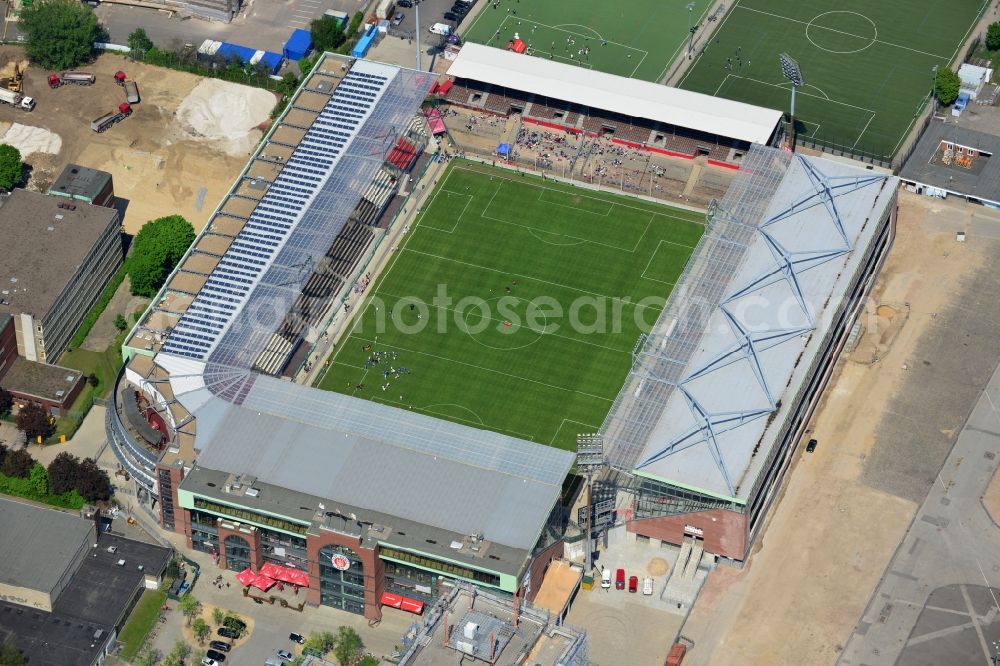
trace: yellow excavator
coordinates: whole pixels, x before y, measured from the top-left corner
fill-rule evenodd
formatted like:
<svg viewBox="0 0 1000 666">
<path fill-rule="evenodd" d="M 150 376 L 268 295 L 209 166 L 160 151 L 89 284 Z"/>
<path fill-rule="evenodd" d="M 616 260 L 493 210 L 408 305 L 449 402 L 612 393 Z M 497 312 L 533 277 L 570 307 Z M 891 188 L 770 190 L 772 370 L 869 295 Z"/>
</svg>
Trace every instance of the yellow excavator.
<svg viewBox="0 0 1000 666">
<path fill-rule="evenodd" d="M 15 61 L 9 63 L 0 70 L 0 82 L 9 92 L 21 93 L 23 85 L 23 70 L 26 64 Z"/>
</svg>

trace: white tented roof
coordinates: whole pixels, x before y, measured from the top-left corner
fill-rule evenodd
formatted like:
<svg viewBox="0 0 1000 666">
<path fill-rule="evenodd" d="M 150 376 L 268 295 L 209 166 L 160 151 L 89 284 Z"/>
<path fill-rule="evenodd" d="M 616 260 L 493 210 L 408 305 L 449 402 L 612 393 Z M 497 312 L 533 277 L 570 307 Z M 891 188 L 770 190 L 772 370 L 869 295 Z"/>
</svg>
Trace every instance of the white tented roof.
<svg viewBox="0 0 1000 666">
<path fill-rule="evenodd" d="M 737 502 L 746 502 L 798 403 L 832 326 L 836 325 L 847 296 L 895 198 L 898 179 L 846 164 L 754 145 L 722 201 L 652 332 L 644 339 L 629 378 L 602 427 L 611 464 L 654 479 Z"/>
<path fill-rule="evenodd" d="M 469 79 L 625 115 L 669 124 L 749 142 L 767 144 L 782 116 L 780 111 L 634 79 L 617 76 L 545 59 L 472 43 L 465 43 L 449 70 L 449 76 Z"/>
</svg>

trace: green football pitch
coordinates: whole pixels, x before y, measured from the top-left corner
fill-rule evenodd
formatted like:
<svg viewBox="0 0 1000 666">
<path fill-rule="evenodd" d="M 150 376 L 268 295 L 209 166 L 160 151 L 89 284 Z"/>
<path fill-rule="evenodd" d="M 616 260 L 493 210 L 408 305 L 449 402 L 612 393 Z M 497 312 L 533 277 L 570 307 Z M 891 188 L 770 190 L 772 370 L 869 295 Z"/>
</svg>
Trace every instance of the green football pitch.
<svg viewBox="0 0 1000 666">
<path fill-rule="evenodd" d="M 631 367 L 632 351 L 642 332 L 653 324 L 703 231 L 701 214 L 455 160 L 449 167 L 437 188 L 363 302 L 350 330 L 328 361 L 320 387 L 567 449 L 575 447 L 575 434 L 599 428 Z"/>
<path fill-rule="evenodd" d="M 713 37 L 696 47 L 700 54 L 680 84 L 682 88 L 788 111 L 791 84 L 783 77 L 778 55 L 784 51 L 798 61 L 805 83 L 796 93 L 797 132 L 804 138 L 885 159 L 895 154 L 917 115 L 926 103 L 933 84 L 933 67 L 948 67 L 984 8 L 984 0 L 810 0 L 738 0 L 726 13 Z"/>
<path fill-rule="evenodd" d="M 689 0 L 632 0 L 625 2 L 602 0 L 576 0 L 572 2 L 558 2 L 554 0 L 480 0 L 483 6 L 470 25 L 459 29 L 466 40 L 503 48 L 518 34 L 533 55 L 627 77 L 656 81 L 665 75 L 669 66 L 687 45 L 689 20 L 696 24 L 704 21 L 710 6 L 709 0 L 693 0 L 693 11 L 688 11 Z"/>
</svg>

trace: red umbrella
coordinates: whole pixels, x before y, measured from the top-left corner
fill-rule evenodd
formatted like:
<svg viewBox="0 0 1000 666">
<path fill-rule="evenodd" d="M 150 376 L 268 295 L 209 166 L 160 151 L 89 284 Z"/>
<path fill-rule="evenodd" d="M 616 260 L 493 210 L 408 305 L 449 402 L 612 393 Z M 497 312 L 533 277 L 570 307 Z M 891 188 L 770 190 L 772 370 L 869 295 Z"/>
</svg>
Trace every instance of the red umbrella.
<svg viewBox="0 0 1000 666">
<path fill-rule="evenodd" d="M 236 578 L 242 585 L 246 587 L 251 585 L 256 577 L 251 568 L 247 566 L 247 568 L 237 574 Z"/>
</svg>

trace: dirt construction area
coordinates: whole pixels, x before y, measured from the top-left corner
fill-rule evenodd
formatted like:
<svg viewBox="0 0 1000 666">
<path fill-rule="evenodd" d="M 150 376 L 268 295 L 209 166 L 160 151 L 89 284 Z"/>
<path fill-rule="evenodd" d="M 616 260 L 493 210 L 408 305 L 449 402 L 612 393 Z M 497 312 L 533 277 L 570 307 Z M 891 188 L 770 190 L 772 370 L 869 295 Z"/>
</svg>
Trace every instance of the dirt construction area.
<svg viewBox="0 0 1000 666">
<path fill-rule="evenodd" d="M 684 664 L 835 664 L 921 504 L 1000 357 L 996 334 L 1000 305 L 995 296 L 1000 280 L 995 267 L 1000 256 L 1000 213 L 958 202 L 942 201 L 901 192 L 897 240 L 861 320 L 865 330 L 857 345 L 842 359 L 807 434 L 820 442 L 814 454 L 799 446 L 783 492 L 744 570 L 722 566 L 712 572 L 681 634 L 695 643 Z M 956 242 L 956 231 L 967 231 L 967 242 Z"/>
<path fill-rule="evenodd" d="M 276 96 L 267 91 L 132 62 L 118 54 L 106 54 L 79 70 L 95 73 L 98 81 L 92 86 L 67 85 L 51 90 L 46 80 L 49 72 L 30 66 L 24 76 L 23 93 L 37 101 L 35 111 L 28 113 L 0 104 L 0 141 L 17 146 L 31 170 L 28 188 L 45 192 L 68 162 L 111 172 L 116 196 L 125 201 L 124 229 L 133 235 L 148 219 L 180 213 L 199 231 L 240 172 L 266 127 Z M 100 134 L 89 127 L 93 119 L 116 109 L 124 99 L 123 89 L 114 83 L 113 74 L 120 69 L 137 82 L 142 102 L 135 105 L 133 114 Z M 0 65 L 24 57 L 18 48 L 0 48 Z"/>
</svg>

